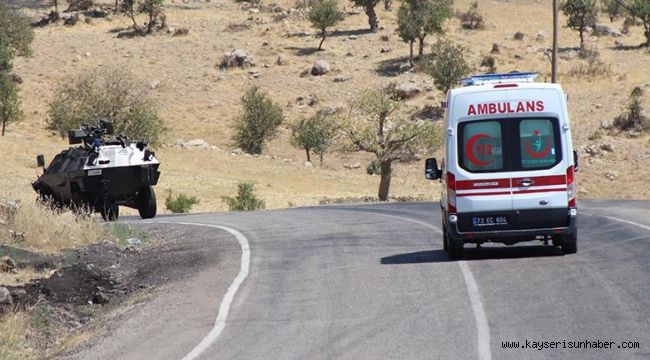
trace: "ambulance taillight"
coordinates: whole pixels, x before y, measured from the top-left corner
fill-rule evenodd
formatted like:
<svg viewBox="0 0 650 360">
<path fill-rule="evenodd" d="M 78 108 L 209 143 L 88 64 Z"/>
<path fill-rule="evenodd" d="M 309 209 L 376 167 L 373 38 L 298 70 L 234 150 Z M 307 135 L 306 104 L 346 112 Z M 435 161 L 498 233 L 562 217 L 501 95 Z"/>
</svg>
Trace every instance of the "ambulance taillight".
<svg viewBox="0 0 650 360">
<path fill-rule="evenodd" d="M 577 203 L 576 199 L 575 186 L 575 175 L 574 168 L 575 167 L 571 166 L 567 168 L 567 185 L 568 207 L 571 208 L 576 208 Z"/>
<path fill-rule="evenodd" d="M 457 213 L 456 202 L 456 183 L 455 176 L 452 172 L 447 172 L 446 179 L 447 189 L 448 209 L 448 213 Z"/>
</svg>

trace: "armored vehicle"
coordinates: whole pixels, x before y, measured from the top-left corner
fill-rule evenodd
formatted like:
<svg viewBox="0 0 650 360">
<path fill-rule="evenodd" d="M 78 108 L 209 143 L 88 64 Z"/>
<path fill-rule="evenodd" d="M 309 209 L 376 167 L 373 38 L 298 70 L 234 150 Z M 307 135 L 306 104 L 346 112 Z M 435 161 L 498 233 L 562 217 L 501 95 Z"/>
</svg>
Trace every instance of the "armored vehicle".
<svg viewBox="0 0 650 360">
<path fill-rule="evenodd" d="M 43 155 L 37 156 L 37 165 L 43 168 L 43 174 L 31 185 L 42 199 L 50 201 L 55 205 L 76 208 L 85 208 L 95 212 L 100 212 L 103 219 L 107 221 L 117 220 L 119 213 L 119 206 L 127 206 L 138 210 L 140 215 L 144 219 L 155 217 L 157 208 L 153 186 L 157 184 L 160 174 L 158 170 L 160 163 L 155 157 L 155 153 L 147 149 L 148 140 L 132 141 L 125 136 L 109 137 L 113 132 L 113 123 L 109 120 L 100 120 L 99 127 L 84 125 L 79 129 L 69 131 L 68 138 L 70 145 L 82 144 L 72 147 L 57 154 L 47 168 Z"/>
</svg>

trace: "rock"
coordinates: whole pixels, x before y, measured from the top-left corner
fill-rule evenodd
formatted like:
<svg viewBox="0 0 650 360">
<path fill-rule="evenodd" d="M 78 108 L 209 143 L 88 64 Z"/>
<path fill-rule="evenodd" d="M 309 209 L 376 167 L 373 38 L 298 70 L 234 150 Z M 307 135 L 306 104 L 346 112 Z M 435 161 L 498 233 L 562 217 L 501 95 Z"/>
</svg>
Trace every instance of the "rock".
<svg viewBox="0 0 650 360">
<path fill-rule="evenodd" d="M 102 291 L 98 291 L 93 294 L 92 303 L 95 304 L 105 304 L 109 303 L 110 299 L 110 296 L 106 293 Z"/>
<path fill-rule="evenodd" d="M 149 85 L 152 90 L 158 88 L 159 84 L 160 86 L 160 81 L 158 80 L 153 80 L 151 81 L 150 81 Z"/>
<path fill-rule="evenodd" d="M 570 50 L 568 51 L 560 52 L 558 56 L 562 59 L 565 60 L 572 60 L 578 57 L 579 56 L 578 51 L 574 50 Z"/>
<path fill-rule="evenodd" d="M 219 67 L 225 68 L 238 67 L 247 67 L 254 66 L 255 64 L 251 56 L 250 57 L 246 50 L 242 49 L 238 49 L 226 54 L 225 54 L 223 59 Z"/>
<path fill-rule="evenodd" d="M 334 79 L 334 82 L 343 82 L 351 80 L 353 78 L 349 75 L 345 74 L 339 74 L 341 75 L 337 75 Z"/>
<path fill-rule="evenodd" d="M 349 169 L 357 169 L 361 168 L 361 164 L 357 162 L 356 163 L 350 164 L 343 164 L 344 168 Z"/>
<path fill-rule="evenodd" d="M 348 38 L 351 40 L 356 40 L 357 38 L 357 36 L 355 35 L 350 35 Z"/>
<path fill-rule="evenodd" d="M 617 178 L 617 174 L 614 172 L 607 172 L 605 176 L 608 180 L 612 181 L 616 179 Z"/>
<path fill-rule="evenodd" d="M 257 14 L 261 11 L 259 9 L 255 8 L 251 8 L 247 11 L 249 11 L 249 13 L 253 14 Z"/>
<path fill-rule="evenodd" d="M 64 22 L 64 25 L 69 26 L 73 26 L 77 24 L 77 23 L 80 19 L 80 17 L 78 13 L 77 13 L 65 18 L 63 18 Z"/>
<path fill-rule="evenodd" d="M 127 240 L 128 244 L 139 245 L 143 242 L 138 238 L 133 237 L 129 238 Z"/>
<path fill-rule="evenodd" d="M 185 142 L 181 140 L 177 140 L 175 146 L 186 149 L 191 149 L 189 148 L 205 150 L 209 148 L 210 146 L 207 142 L 201 139 L 196 139 Z"/>
<path fill-rule="evenodd" d="M 4 306 L 2 305 L 8 306 L 12 306 L 13 304 L 13 299 L 9 291 L 6 287 L 0 287 L 0 307 Z"/>
<path fill-rule="evenodd" d="M 411 82 L 405 82 L 395 86 L 395 94 L 399 97 L 403 99 L 406 99 L 414 97 L 422 91 L 415 83 Z"/>
<path fill-rule="evenodd" d="M 251 78 L 258 78 L 259 76 L 259 70 L 255 69 L 251 69 L 253 70 L 249 70 L 249 72 L 248 72 Z"/>
<path fill-rule="evenodd" d="M 542 41 L 546 40 L 549 36 L 548 32 L 544 31 L 538 31 L 536 34 L 536 40 L 538 41 Z"/>
<path fill-rule="evenodd" d="M 235 155 L 240 155 L 244 154 L 244 152 L 241 148 L 237 148 L 231 151 L 231 155 L 237 156 Z"/>
<path fill-rule="evenodd" d="M 0 272 L 13 273 L 15 272 L 16 265 L 14 261 L 9 257 L 7 256 L 3 256 L 5 257 L 0 258 Z"/>
<path fill-rule="evenodd" d="M 620 48 L 624 47 L 624 45 L 621 41 L 617 40 L 614 43 L 614 44 L 616 48 Z"/>
<path fill-rule="evenodd" d="M 304 164 L 305 167 L 308 168 L 313 168 L 313 164 L 309 161 L 305 161 Z"/>
<path fill-rule="evenodd" d="M 607 130 L 612 128 L 612 123 L 608 120 L 603 120 L 601 123 L 601 128 L 606 129 L 608 129 Z"/>
<path fill-rule="evenodd" d="M 388 42 L 390 39 L 391 38 L 387 35 L 383 35 L 380 37 L 381 41 L 386 42 Z"/>
<path fill-rule="evenodd" d="M 324 60 L 317 60 L 313 65 L 311 71 L 311 75 L 316 76 L 320 76 L 326 74 L 330 71 L 330 67 L 329 63 Z"/>
<path fill-rule="evenodd" d="M 392 51 L 392 49 L 388 47 L 383 47 L 380 51 L 380 53 L 387 53 Z"/>
<path fill-rule="evenodd" d="M 613 29 L 609 26 L 605 24 L 599 23 L 601 24 L 595 24 L 593 31 L 595 35 L 608 36 L 620 37 L 623 35 L 617 30 Z"/>
<path fill-rule="evenodd" d="M 602 144 L 600 147 L 601 150 L 609 152 L 614 152 L 614 146 L 610 144 Z"/>
<path fill-rule="evenodd" d="M 287 59 L 285 55 L 283 54 L 279 54 L 276 60 L 276 64 L 280 66 L 286 65 L 287 63 Z"/>
<path fill-rule="evenodd" d="M 66 12 L 85 11 L 86 11 L 94 7 L 94 3 L 93 0 L 70 0 L 69 5 L 66 11 Z"/>
</svg>

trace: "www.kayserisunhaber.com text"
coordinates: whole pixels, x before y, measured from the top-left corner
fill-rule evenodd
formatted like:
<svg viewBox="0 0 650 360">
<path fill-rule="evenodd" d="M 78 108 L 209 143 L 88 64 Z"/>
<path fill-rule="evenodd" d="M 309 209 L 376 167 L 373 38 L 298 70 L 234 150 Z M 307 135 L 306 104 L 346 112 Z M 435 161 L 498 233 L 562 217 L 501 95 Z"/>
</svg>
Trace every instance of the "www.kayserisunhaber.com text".
<svg viewBox="0 0 650 360">
<path fill-rule="evenodd" d="M 538 341 L 526 340 L 524 341 L 505 341 L 501 342 L 501 349 L 529 349 L 534 350 L 557 349 L 576 349 L 580 350 L 599 349 L 640 349 L 640 343 L 632 341 L 611 341 L 593 340 L 571 341 L 566 340 L 556 341 Z"/>
</svg>

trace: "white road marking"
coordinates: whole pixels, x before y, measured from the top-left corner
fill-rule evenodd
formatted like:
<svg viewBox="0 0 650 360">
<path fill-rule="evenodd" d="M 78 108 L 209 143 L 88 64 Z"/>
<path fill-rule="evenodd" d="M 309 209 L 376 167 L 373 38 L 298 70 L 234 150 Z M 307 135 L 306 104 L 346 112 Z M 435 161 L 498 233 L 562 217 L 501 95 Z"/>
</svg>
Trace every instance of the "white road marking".
<svg viewBox="0 0 650 360">
<path fill-rule="evenodd" d="M 602 215 L 595 215 L 597 216 L 609 219 L 615 221 L 632 225 L 645 229 L 650 231 L 650 226 L 645 225 L 631 221 L 626 220 L 614 217 Z"/>
<path fill-rule="evenodd" d="M 247 238 L 242 234 L 236 230 L 229 227 L 209 224 L 185 222 L 161 221 L 155 223 L 162 223 L 198 226 L 214 228 L 223 230 L 235 236 L 239 243 L 242 251 L 240 271 L 228 289 L 221 302 L 215 322 L 214 326 L 210 331 L 182 360 L 191 360 L 196 358 L 202 354 L 206 349 L 214 343 L 226 326 L 226 322 L 233 299 L 240 286 L 249 274 L 250 262 L 250 247 Z"/>
<path fill-rule="evenodd" d="M 463 277 L 468 293 L 474 316 L 477 330 L 477 344 L 478 358 L 481 360 L 491 360 L 490 330 L 487 319 L 481 299 L 479 289 L 472 272 L 466 261 L 457 261 Z M 439 234 L 443 233 L 441 229 L 433 225 L 421 221 L 400 216 L 375 213 L 372 214 L 387 217 L 394 218 L 414 223 L 428 228 Z"/>
</svg>

